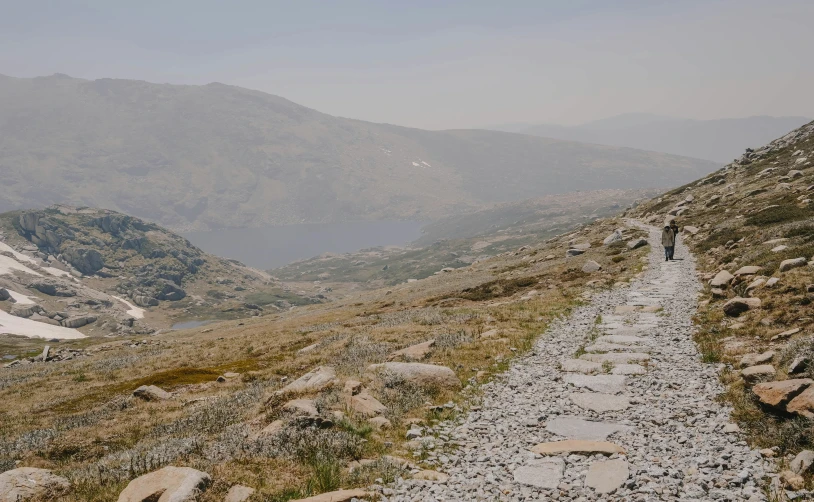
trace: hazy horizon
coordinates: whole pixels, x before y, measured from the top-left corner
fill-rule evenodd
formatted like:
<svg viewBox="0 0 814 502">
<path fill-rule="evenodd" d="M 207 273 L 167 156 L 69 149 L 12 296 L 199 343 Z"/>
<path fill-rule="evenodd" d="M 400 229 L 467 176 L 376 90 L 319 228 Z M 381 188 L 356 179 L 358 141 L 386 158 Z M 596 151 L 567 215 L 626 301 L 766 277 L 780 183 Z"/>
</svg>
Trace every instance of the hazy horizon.
<svg viewBox="0 0 814 502">
<path fill-rule="evenodd" d="M 332 115 L 427 129 L 470 128 L 492 124 L 519 123 L 574 125 L 626 113 L 647 113 L 700 120 L 757 116 L 814 116 L 814 101 L 806 95 L 814 70 L 804 64 L 814 36 L 804 25 L 814 14 L 813 3 L 794 0 L 777 2 L 733 1 L 658 3 L 630 0 L 608 5 L 602 2 L 513 2 L 512 9 L 483 2 L 413 3 L 407 8 L 396 2 L 345 2 L 341 5 L 244 1 L 223 7 L 214 2 L 141 3 L 137 6 L 115 5 L 97 1 L 33 2 L 6 5 L 0 25 L 0 74 L 29 77 L 63 73 L 79 78 L 121 78 L 180 84 L 224 83 L 267 92 Z M 757 37 L 755 33 L 772 33 L 771 37 Z"/>
</svg>

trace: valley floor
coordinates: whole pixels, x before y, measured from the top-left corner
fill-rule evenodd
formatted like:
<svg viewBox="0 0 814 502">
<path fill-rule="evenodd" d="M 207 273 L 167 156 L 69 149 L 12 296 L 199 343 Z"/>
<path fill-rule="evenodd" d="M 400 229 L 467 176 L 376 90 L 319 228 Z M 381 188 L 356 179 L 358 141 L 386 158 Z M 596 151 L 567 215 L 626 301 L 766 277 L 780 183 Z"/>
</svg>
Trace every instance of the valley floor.
<svg viewBox="0 0 814 502">
<path fill-rule="evenodd" d="M 383 493 L 390 501 L 527 500 L 703 500 L 752 501 L 767 500 L 763 492 L 764 480 L 777 477 L 772 464 L 747 445 L 730 419 L 730 408 L 715 399 L 722 391 L 715 366 L 701 362 L 693 337 L 693 321 L 700 286 L 695 273 L 695 261 L 685 246 L 679 244 L 676 261 L 665 262 L 660 246 L 651 249 L 649 269 L 631 285 L 600 293 L 566 319 L 555 322 L 529 355 L 519 360 L 502 378 L 484 386 L 484 400 L 458 425 L 444 423 L 423 432 L 424 442 L 437 442 L 439 437 L 462 447 L 437 456 L 450 478 L 441 484 L 412 479 L 400 481 Z M 649 226 L 650 242 L 660 242 L 659 230 Z"/>
</svg>

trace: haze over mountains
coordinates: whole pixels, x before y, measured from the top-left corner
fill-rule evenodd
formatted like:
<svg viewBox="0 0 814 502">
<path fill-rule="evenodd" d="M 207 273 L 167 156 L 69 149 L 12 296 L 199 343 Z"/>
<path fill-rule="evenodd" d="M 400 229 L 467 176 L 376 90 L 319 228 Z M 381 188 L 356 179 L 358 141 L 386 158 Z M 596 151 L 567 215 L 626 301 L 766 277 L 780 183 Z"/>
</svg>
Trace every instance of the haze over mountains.
<svg viewBox="0 0 814 502">
<path fill-rule="evenodd" d="M 150 220 L 176 230 L 185 230 L 370 219 L 430 219 L 492 203 L 578 190 L 676 186 L 717 169 L 713 162 L 671 155 L 485 130 L 428 131 L 333 117 L 265 93 L 219 84 L 184 86 L 109 79 L 90 81 L 59 75 L 26 79 L 0 76 L 0 211 L 65 203 L 112 209 Z"/>
<path fill-rule="evenodd" d="M 742 154 L 746 148 L 759 146 L 806 123 L 812 119 L 798 116 L 781 117 L 761 116 L 712 120 L 693 120 L 642 113 L 628 113 L 571 127 L 551 124 L 506 124 L 488 127 L 492 129 L 558 139 L 649 150 L 710 160 L 725 163 Z"/>
</svg>

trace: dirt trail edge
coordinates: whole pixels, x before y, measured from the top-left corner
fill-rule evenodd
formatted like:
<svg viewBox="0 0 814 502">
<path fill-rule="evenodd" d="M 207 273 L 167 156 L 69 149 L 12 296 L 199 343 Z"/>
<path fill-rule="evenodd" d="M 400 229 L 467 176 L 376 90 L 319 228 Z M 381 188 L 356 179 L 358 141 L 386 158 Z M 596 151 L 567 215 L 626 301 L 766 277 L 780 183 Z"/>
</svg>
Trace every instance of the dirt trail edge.
<svg viewBox="0 0 814 502">
<path fill-rule="evenodd" d="M 730 408 L 715 399 L 722 390 L 715 365 L 702 363 L 692 336 L 699 284 L 695 272 L 695 259 L 680 242 L 676 250 L 676 261 L 665 262 L 658 228 L 641 226 L 650 232 L 649 268 L 634 284 L 595 294 L 588 305 L 579 308 L 568 318 L 556 322 L 541 336 L 532 352 L 516 362 L 500 379 L 484 386 L 484 401 L 457 425 L 443 423 L 424 433 L 424 442 L 454 442 L 461 446 L 457 452 L 436 455 L 449 477 L 445 482 L 401 480 L 383 492 L 389 501 L 448 501 L 603 500 L 654 501 L 669 500 L 764 501 L 763 479 L 775 473 L 773 465 L 745 443 L 729 420 Z"/>
</svg>

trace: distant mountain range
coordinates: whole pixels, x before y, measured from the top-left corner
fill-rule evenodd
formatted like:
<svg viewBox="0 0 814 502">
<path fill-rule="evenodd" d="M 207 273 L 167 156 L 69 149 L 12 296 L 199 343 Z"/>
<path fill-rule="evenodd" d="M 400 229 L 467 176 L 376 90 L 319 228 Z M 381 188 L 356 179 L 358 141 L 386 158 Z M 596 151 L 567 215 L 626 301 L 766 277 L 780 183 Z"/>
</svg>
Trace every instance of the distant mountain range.
<svg viewBox="0 0 814 502">
<path fill-rule="evenodd" d="M 757 116 L 742 118 L 711 120 L 698 120 L 682 119 L 643 113 L 630 113 L 599 120 L 576 126 L 566 126 L 543 124 L 508 124 L 493 126 L 486 129 L 526 134 L 549 138 L 640 149 L 692 157 L 725 163 L 742 154 L 746 148 L 759 146 L 808 122 L 811 118 Z"/>
<path fill-rule="evenodd" d="M 273 95 L 216 83 L 202 86 L 187 86 L 109 79 L 91 81 L 58 75 L 26 79 L 0 76 L 0 211 L 62 203 L 111 209 L 156 222 L 177 231 L 368 219 L 404 219 L 427 220 L 488 204 L 579 190 L 678 186 L 720 167 L 713 162 L 665 154 L 485 130 L 428 131 L 333 117 Z"/>
</svg>

